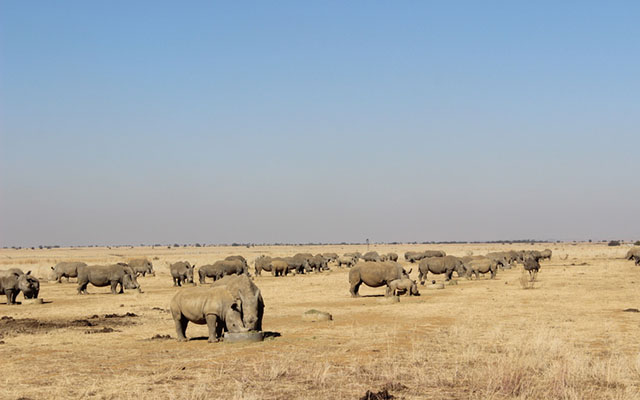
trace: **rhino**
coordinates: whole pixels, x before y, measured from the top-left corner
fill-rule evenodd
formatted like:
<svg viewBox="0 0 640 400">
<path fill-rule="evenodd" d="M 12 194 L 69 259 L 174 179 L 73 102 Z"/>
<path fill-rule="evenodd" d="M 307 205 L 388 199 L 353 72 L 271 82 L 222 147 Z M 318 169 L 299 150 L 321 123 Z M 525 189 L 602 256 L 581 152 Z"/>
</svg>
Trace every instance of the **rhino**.
<svg viewBox="0 0 640 400">
<path fill-rule="evenodd" d="M 17 295 L 22 291 L 25 299 L 37 298 L 40 286 L 38 279 L 31 275 L 31 271 L 29 271 L 25 274 L 22 270 L 13 267 L 12 269 L 0 271 L 0 295 L 5 294 L 7 298 L 7 304 L 10 305 L 16 304 Z"/>
<path fill-rule="evenodd" d="M 480 256 L 482 257 L 472 257 L 463 263 L 466 269 L 466 274 L 467 278 L 471 278 L 472 274 L 475 274 L 476 279 L 478 279 L 480 273 L 484 274 L 490 272 L 491 272 L 491 279 L 495 278 L 497 270 L 497 262 L 489 258 Z"/>
<path fill-rule="evenodd" d="M 182 286 L 183 283 L 189 283 L 194 284 L 194 272 L 195 264 L 191 265 L 188 261 L 180 261 L 170 265 L 170 272 L 172 276 L 174 282 L 174 286 Z"/>
<path fill-rule="evenodd" d="M 385 255 L 386 260 L 384 261 L 392 261 L 397 262 L 398 258 L 398 254 L 393 252 L 390 252 Z"/>
<path fill-rule="evenodd" d="M 260 275 L 262 270 L 269 272 L 271 271 L 271 264 L 272 258 L 268 256 L 262 255 L 256 259 L 254 263 L 255 267 L 255 274 L 259 276 Z"/>
<path fill-rule="evenodd" d="M 226 287 L 231 294 L 240 298 L 242 302 L 242 318 L 244 326 L 251 331 L 262 331 L 262 322 L 264 311 L 264 301 L 259 288 L 255 284 L 247 275 L 228 275 L 214 282 L 212 287 Z"/>
<path fill-rule="evenodd" d="M 238 275 L 242 274 L 249 275 L 248 269 L 248 265 L 240 260 L 235 258 L 230 260 L 223 260 L 217 261 L 213 264 L 205 265 L 198 270 L 199 280 L 200 284 L 204 284 L 207 277 L 213 278 L 214 282 L 226 275 Z"/>
<path fill-rule="evenodd" d="M 375 251 L 371 251 L 366 253 L 362 256 L 363 261 L 367 261 L 377 262 L 382 261 L 382 260 L 379 254 Z"/>
<path fill-rule="evenodd" d="M 119 263 L 110 265 L 94 265 L 78 268 L 78 294 L 87 294 L 87 287 L 89 283 L 97 287 L 101 287 L 110 286 L 112 294 L 124 293 L 124 289 L 137 289 L 138 292 L 142 293 L 140 286 L 137 281 L 135 272 L 125 263 Z M 118 285 L 121 285 L 118 293 L 116 290 Z"/>
<path fill-rule="evenodd" d="M 233 255 L 225 257 L 227 258 L 224 259 L 228 261 L 237 260 L 243 263 L 244 268 L 247 272 L 248 273 L 249 266 L 247 261 L 243 256 L 239 255 Z"/>
<path fill-rule="evenodd" d="M 361 258 L 362 258 L 362 254 L 359 252 L 352 252 L 348 253 L 345 253 L 344 256 L 346 257 L 350 257 L 355 258 L 356 262 L 357 261 Z"/>
<path fill-rule="evenodd" d="M 357 258 L 350 256 L 342 256 L 337 259 L 338 268 L 344 265 L 345 265 L 350 268 L 354 266 L 357 262 Z"/>
<path fill-rule="evenodd" d="M 405 260 L 411 263 L 416 263 L 414 262 L 419 261 L 422 259 L 427 257 L 421 252 L 410 251 L 406 252 L 405 252 L 404 256 Z"/>
<path fill-rule="evenodd" d="M 289 264 L 286 260 L 278 258 L 271 260 L 269 267 L 272 273 L 272 275 L 277 276 L 284 276 L 288 274 L 289 270 Z M 295 274 L 295 269 L 294 272 Z"/>
<path fill-rule="evenodd" d="M 451 280 L 453 272 L 456 271 L 459 277 L 465 274 L 465 268 L 462 259 L 454 256 L 447 256 L 443 257 L 433 257 L 422 259 L 418 264 L 419 274 L 418 279 L 423 286 L 430 272 L 433 274 L 445 274 L 445 280 L 447 281 Z"/>
<path fill-rule="evenodd" d="M 232 295 L 226 286 L 212 287 L 193 287 L 180 290 L 175 294 L 170 303 L 170 310 L 175 324 L 178 341 L 188 341 L 185 335 L 188 322 L 208 326 L 209 336 L 208 341 L 211 343 L 219 341 L 224 330 L 234 333 L 248 331 L 242 321 L 242 302 L 239 296 Z"/>
<path fill-rule="evenodd" d="M 331 262 L 337 260 L 339 256 L 338 255 L 337 253 L 327 252 L 326 253 L 322 253 L 322 256 L 328 261 L 326 262 Z"/>
<path fill-rule="evenodd" d="M 640 247 L 632 247 L 627 253 L 625 258 L 628 260 L 634 260 L 636 265 L 640 265 Z"/>
<path fill-rule="evenodd" d="M 60 262 L 51 268 L 55 276 L 55 280 L 60 284 L 63 277 L 67 279 L 67 283 L 69 280 L 69 278 L 77 278 L 77 271 L 78 267 L 85 267 L 88 265 L 83 262 Z"/>
<path fill-rule="evenodd" d="M 363 283 L 371 287 L 379 287 L 387 285 L 386 296 L 391 296 L 391 290 L 388 284 L 395 279 L 410 278 L 411 269 L 408 273 L 400 264 L 393 262 L 358 262 L 349 272 L 350 292 L 353 297 L 359 297 L 358 291 L 361 284 Z"/>
<path fill-rule="evenodd" d="M 544 259 L 551 260 L 552 254 L 552 250 L 548 249 L 543 249 L 545 250 L 541 251 L 542 258 L 540 259 Z"/>
<path fill-rule="evenodd" d="M 140 259 L 133 259 L 128 262 L 128 264 L 133 270 L 136 275 L 137 276 L 141 275 L 145 277 L 147 273 L 153 275 L 151 276 L 156 276 L 152 263 L 146 258 Z"/>
<path fill-rule="evenodd" d="M 291 272 L 304 274 L 306 272 L 311 272 L 311 267 L 306 256 L 307 255 L 301 255 L 299 254 L 293 257 L 286 257 L 281 259 L 288 263 L 288 271 Z"/>
<path fill-rule="evenodd" d="M 321 254 L 317 254 L 309 260 L 308 261 L 311 268 L 311 269 L 316 271 L 317 272 L 328 269 L 328 261 Z"/>
<path fill-rule="evenodd" d="M 398 279 L 391 281 L 388 285 L 393 295 L 396 296 L 402 294 L 409 294 L 409 296 L 420 296 L 417 286 L 416 281 L 412 280 L 408 278 L 401 278 L 403 279 Z"/>
</svg>

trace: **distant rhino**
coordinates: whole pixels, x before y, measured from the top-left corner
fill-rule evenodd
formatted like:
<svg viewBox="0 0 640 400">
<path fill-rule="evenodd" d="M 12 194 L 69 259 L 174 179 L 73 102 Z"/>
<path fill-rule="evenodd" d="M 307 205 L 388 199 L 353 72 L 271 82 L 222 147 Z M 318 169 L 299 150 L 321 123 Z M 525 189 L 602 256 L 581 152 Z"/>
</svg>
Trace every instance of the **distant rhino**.
<svg viewBox="0 0 640 400">
<path fill-rule="evenodd" d="M 77 278 L 78 274 L 78 267 L 87 267 L 87 264 L 83 262 L 58 262 L 55 266 L 51 267 L 55 276 L 55 280 L 60 284 L 63 277 L 67 279 L 67 283 L 69 280 L 69 278 Z"/>
<path fill-rule="evenodd" d="M 437 274 L 445 274 L 445 280 L 448 281 L 452 278 L 453 272 L 456 271 L 459 277 L 465 275 L 465 268 L 462 259 L 454 256 L 446 256 L 444 257 L 433 257 L 422 259 L 418 264 L 419 272 L 418 281 L 423 285 L 427 279 L 428 273 Z"/>
<path fill-rule="evenodd" d="M 258 277 L 259 276 L 263 270 L 270 272 L 271 270 L 271 264 L 272 258 L 268 256 L 262 255 L 256 259 L 254 263 L 255 267 L 255 273 Z"/>
<path fill-rule="evenodd" d="M 411 269 L 408 273 L 400 264 L 393 262 L 362 262 L 357 264 L 349 272 L 350 292 L 353 297 L 359 297 L 358 291 L 361 284 L 363 283 L 371 287 L 378 287 L 387 285 L 386 295 L 391 296 L 391 289 L 388 284 L 395 280 L 405 278 L 410 278 Z"/>
<path fill-rule="evenodd" d="M 183 283 L 189 283 L 194 284 L 194 272 L 195 264 L 193 265 L 186 261 L 180 261 L 170 265 L 170 272 L 174 282 L 174 286 L 182 286 Z"/>
<path fill-rule="evenodd" d="M 78 294 L 87 294 L 87 287 L 89 283 L 97 287 L 101 287 L 110 286 L 112 294 L 123 293 L 125 289 L 136 289 L 141 293 L 141 288 L 136 279 L 136 275 L 130 267 L 124 263 L 118 263 L 110 265 L 94 265 L 83 267 L 78 269 Z M 116 291 L 119 284 L 120 290 Z"/>
<path fill-rule="evenodd" d="M 393 295 L 407 294 L 410 296 L 418 296 L 420 295 L 418 290 L 416 281 L 414 281 L 408 278 L 403 278 L 401 279 L 397 279 L 389 283 L 389 287 Z"/>
<path fill-rule="evenodd" d="M 128 264 L 133 270 L 136 275 L 137 276 L 141 275 L 145 277 L 147 273 L 153 275 L 151 276 L 156 276 L 152 263 L 146 258 L 140 259 L 133 259 L 128 262 Z"/>
</svg>

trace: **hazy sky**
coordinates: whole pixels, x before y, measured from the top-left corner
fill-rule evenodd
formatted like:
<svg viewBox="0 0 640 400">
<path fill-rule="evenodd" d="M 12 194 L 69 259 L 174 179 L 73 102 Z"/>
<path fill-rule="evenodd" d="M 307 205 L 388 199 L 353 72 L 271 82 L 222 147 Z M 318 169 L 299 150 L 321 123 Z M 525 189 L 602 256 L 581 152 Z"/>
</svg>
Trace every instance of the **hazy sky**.
<svg viewBox="0 0 640 400">
<path fill-rule="evenodd" d="M 583 239 L 640 238 L 640 23 L 639 1 L 555 1 L 519 2 L 503 1 L 307 2 L 11 1 L 0 1 L 0 245 L 255 242 L 485 240 L 523 238 Z"/>
</svg>

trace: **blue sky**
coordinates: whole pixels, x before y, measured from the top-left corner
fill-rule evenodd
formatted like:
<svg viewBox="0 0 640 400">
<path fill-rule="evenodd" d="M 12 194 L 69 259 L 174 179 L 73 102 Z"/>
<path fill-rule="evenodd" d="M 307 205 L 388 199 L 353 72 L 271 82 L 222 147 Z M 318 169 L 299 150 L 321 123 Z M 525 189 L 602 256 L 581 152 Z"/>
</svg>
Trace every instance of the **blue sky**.
<svg viewBox="0 0 640 400">
<path fill-rule="evenodd" d="M 561 239 L 639 238 L 640 229 L 632 218 L 640 213 L 637 150 L 640 143 L 640 5 L 636 2 L 348 2 L 258 2 L 238 4 L 219 2 L 87 2 L 2 1 L 0 7 L 0 245 L 189 242 L 250 242 L 485 240 L 516 238 Z"/>
</svg>

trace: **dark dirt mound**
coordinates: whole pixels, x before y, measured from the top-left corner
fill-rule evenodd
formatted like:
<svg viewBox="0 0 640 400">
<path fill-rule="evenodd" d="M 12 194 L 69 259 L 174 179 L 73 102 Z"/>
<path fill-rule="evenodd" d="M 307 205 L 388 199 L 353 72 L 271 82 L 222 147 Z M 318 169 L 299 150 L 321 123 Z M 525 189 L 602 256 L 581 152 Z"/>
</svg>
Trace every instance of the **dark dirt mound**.
<svg viewBox="0 0 640 400">
<path fill-rule="evenodd" d="M 107 332 L 114 332 L 113 327 L 122 326 L 135 325 L 136 321 L 131 321 L 129 317 L 138 317 L 133 313 L 127 313 L 123 315 L 108 314 L 103 317 L 97 315 L 93 315 L 85 319 L 67 320 L 57 320 L 43 321 L 32 318 L 24 318 L 18 319 L 8 316 L 4 316 L 0 318 L 0 338 L 25 334 L 42 334 L 56 329 L 96 327 L 100 329 L 88 331 L 86 333 Z"/>
<path fill-rule="evenodd" d="M 359 399 L 362 400 L 390 400 L 395 398 L 394 396 L 389 393 L 387 389 L 384 389 L 376 393 L 369 391 L 368 390 L 364 396 Z"/>
<path fill-rule="evenodd" d="M 134 317 L 138 317 L 138 315 L 134 313 L 130 312 L 125 313 L 127 314 L 105 314 L 104 318 L 119 318 Z"/>
<path fill-rule="evenodd" d="M 121 332 L 118 330 L 116 330 L 110 327 L 106 327 L 106 326 L 100 329 L 88 330 L 87 330 L 83 333 L 88 334 L 102 333 Z"/>
<path fill-rule="evenodd" d="M 156 335 L 152 336 L 150 340 L 169 340 L 173 338 L 169 335 L 155 334 Z"/>
</svg>

